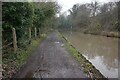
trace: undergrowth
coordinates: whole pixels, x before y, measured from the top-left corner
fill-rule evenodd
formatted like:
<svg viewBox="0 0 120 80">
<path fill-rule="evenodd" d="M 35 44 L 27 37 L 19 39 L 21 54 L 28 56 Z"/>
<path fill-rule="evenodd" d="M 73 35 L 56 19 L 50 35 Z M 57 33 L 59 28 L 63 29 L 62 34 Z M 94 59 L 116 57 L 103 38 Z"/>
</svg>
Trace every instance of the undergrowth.
<svg viewBox="0 0 120 80">
<path fill-rule="evenodd" d="M 17 52 L 15 53 L 12 51 L 6 51 L 9 53 L 6 53 L 6 54 L 1 57 L 3 57 L 2 59 L 3 63 L 2 61 L 3 69 L 3 78 L 10 78 L 14 75 L 12 74 L 15 74 L 18 69 L 19 71 L 19 69 L 22 65 L 26 63 L 27 60 L 36 49 L 38 46 L 46 36 L 46 34 L 42 34 L 40 37 L 40 38 L 35 39 L 31 40 L 31 43 L 24 48 L 20 49 L 22 48 L 18 48 Z"/>
</svg>

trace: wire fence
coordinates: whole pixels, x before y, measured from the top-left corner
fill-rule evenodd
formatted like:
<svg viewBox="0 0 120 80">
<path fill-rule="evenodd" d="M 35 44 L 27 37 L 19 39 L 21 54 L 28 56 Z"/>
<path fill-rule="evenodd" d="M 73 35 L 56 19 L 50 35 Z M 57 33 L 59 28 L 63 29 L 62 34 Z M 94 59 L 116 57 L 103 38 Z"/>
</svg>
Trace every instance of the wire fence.
<svg viewBox="0 0 120 80">
<path fill-rule="evenodd" d="M 2 51 L 4 52 L 8 50 L 8 49 L 12 49 L 12 51 L 14 51 L 16 53 L 18 47 L 24 47 L 26 45 L 31 43 L 31 40 L 37 38 L 40 34 L 40 29 L 35 28 L 37 27 L 33 28 L 29 27 L 29 28 L 24 29 L 26 30 L 11 28 L 13 29 L 2 30 L 2 47 L 0 49 L 4 50 Z"/>
</svg>

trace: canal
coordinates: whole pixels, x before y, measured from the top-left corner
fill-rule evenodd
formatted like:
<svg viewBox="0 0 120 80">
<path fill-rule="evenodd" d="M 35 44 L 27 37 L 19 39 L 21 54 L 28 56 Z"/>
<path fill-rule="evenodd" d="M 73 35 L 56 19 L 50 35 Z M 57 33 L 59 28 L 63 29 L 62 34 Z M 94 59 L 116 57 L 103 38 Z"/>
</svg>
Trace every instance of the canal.
<svg viewBox="0 0 120 80">
<path fill-rule="evenodd" d="M 97 69 L 106 77 L 111 78 L 118 78 L 118 38 L 109 37 L 101 36 L 97 35 L 85 34 L 78 32 L 63 32 L 63 34 L 71 43 L 74 47 L 77 47 L 75 48 L 82 53 L 80 54 L 84 54 L 82 55 L 87 58 L 96 68 Z"/>
</svg>

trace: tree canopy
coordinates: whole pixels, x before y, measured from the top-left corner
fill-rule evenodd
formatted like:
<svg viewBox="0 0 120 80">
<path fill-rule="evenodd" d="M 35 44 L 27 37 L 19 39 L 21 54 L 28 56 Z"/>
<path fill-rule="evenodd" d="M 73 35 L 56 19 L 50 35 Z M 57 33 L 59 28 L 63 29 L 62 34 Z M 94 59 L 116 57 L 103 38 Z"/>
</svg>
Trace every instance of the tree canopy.
<svg viewBox="0 0 120 80">
<path fill-rule="evenodd" d="M 63 23 L 58 26 L 63 25 L 60 27 L 58 28 L 62 28 L 66 29 L 68 28 L 70 29 L 72 25 L 73 27 L 74 28 L 72 29 L 81 31 L 86 32 L 98 32 L 107 31 L 111 32 L 111 31 L 115 32 L 113 31 L 117 32 L 119 28 L 118 23 L 119 25 L 118 15 L 119 15 L 118 11 L 119 7 L 118 9 L 119 6 L 118 5 L 120 2 L 111 2 L 105 3 L 103 4 L 96 1 L 93 2 L 84 4 L 77 4 L 73 5 L 73 7 L 67 11 L 71 14 L 69 15 L 67 15 L 65 19 L 64 17 L 64 20 L 60 20 L 62 19 L 61 18 L 63 19 L 63 17 L 61 15 L 59 22 L 59 23 Z M 65 26 L 66 26 L 66 24 L 70 27 L 62 27 Z M 68 25 L 70 24 L 71 26 Z"/>
</svg>

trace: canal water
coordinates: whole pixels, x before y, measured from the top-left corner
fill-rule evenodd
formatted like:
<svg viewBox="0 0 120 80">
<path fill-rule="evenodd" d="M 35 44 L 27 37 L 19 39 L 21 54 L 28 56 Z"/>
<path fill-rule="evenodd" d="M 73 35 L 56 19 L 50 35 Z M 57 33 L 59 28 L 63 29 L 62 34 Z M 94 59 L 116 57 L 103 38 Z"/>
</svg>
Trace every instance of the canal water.
<svg viewBox="0 0 120 80">
<path fill-rule="evenodd" d="M 87 58 L 105 77 L 112 78 L 118 78 L 118 38 L 109 37 L 101 36 L 97 35 L 85 34 L 78 32 L 64 32 L 63 34 L 71 43 L 75 48 L 76 46 L 76 49 L 80 51 L 83 56 Z"/>
</svg>

